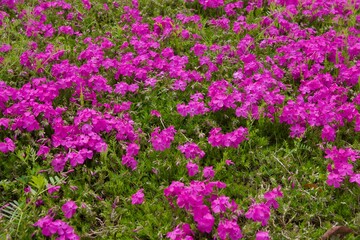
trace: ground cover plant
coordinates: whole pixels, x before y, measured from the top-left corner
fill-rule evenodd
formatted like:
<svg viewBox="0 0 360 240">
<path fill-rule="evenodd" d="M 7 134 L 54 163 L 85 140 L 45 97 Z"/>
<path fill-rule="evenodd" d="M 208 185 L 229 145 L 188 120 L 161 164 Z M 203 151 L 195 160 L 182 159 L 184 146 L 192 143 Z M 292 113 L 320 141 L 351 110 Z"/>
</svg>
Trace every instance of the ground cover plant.
<svg viewBox="0 0 360 240">
<path fill-rule="evenodd" d="M 353 0 L 270 0 L 266 1 L 250 0 L 239 1 L 221 0 L 90 0 L 72 1 L 0 0 L 0 239 L 259 239 L 322 239 L 342 237 L 357 240 L 360 236 L 360 105 L 360 2 Z"/>
</svg>

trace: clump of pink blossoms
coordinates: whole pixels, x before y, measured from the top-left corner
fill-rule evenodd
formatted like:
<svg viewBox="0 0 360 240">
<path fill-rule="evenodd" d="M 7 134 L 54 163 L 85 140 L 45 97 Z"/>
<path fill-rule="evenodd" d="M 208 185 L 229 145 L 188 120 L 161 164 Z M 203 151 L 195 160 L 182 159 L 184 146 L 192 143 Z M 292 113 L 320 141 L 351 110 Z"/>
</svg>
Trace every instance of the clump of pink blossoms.
<svg viewBox="0 0 360 240">
<path fill-rule="evenodd" d="M 144 192 L 143 194 L 144 189 L 142 189 L 138 190 L 135 194 L 133 194 L 131 198 L 133 206 L 134 205 L 138 205 L 143 203 L 144 201 Z"/>
<path fill-rule="evenodd" d="M 51 217 L 47 215 L 47 216 L 44 217 L 38 220 L 34 225 L 36 227 L 40 227 L 42 231 L 42 234 L 47 237 L 51 237 L 57 233 L 59 237 L 56 239 L 69 240 L 79 240 L 80 238 L 75 232 L 73 228 L 69 225 L 61 220 L 55 220 Z"/>
<path fill-rule="evenodd" d="M 63 212 L 65 217 L 69 219 L 75 214 L 76 210 L 78 207 L 75 202 L 70 200 L 71 201 L 67 201 L 61 208 Z"/>
<path fill-rule="evenodd" d="M 150 141 L 152 144 L 153 148 L 157 151 L 163 151 L 166 149 L 170 148 L 171 143 L 174 139 L 174 136 L 176 133 L 177 132 L 174 126 L 171 126 L 167 128 L 160 132 L 159 133 L 160 129 L 159 127 L 155 128 L 153 132 L 151 133 L 151 137 Z"/>
<path fill-rule="evenodd" d="M 209 134 L 208 142 L 214 147 L 230 147 L 237 148 L 241 142 L 242 142 L 247 139 L 248 132 L 247 128 L 240 127 L 234 131 L 225 134 L 221 133 L 221 128 L 215 128 L 210 131 L 210 136 Z"/>
<path fill-rule="evenodd" d="M 193 159 L 198 158 L 200 159 L 204 157 L 205 156 L 205 152 L 200 149 L 196 143 L 186 143 L 186 144 L 178 146 L 178 148 L 181 152 L 181 153 L 185 155 L 186 159 Z"/>
</svg>

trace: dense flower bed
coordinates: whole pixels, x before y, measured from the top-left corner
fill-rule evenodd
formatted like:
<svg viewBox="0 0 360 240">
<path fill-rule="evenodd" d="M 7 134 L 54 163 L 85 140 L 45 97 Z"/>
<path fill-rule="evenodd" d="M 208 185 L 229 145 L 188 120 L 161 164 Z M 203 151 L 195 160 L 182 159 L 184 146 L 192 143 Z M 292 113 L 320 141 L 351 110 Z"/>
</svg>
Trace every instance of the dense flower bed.
<svg viewBox="0 0 360 240">
<path fill-rule="evenodd" d="M 174 2 L 174 14 L 151 16 L 146 2 L 134 0 L 126 3 L 106 1 L 42 1 L 0 0 L 0 29 L 4 32 L 0 44 L 0 120 L 1 136 L 0 149 L 2 161 L 11 166 L 11 159 L 24 159 L 28 173 L 11 175 L 8 169 L 0 179 L 4 190 L 6 181 L 13 181 L 26 190 L 0 198 L 5 217 L 19 211 L 26 216 L 28 229 L 23 233 L 16 227 L 8 233 L 14 237 L 44 236 L 59 239 L 76 239 L 93 236 L 107 237 L 112 230 L 118 239 L 131 237 L 119 229 L 121 217 L 113 223 L 116 229 L 97 233 L 92 229 L 111 223 L 94 201 L 109 201 L 113 196 L 105 193 L 110 174 L 100 175 L 103 168 L 125 177 L 143 172 L 145 180 L 139 179 L 132 184 L 121 204 L 128 202 L 135 206 L 126 205 L 132 211 L 139 211 L 144 204 L 165 205 L 175 214 L 160 236 L 172 239 L 239 239 L 243 238 L 270 239 L 272 227 L 268 227 L 272 217 L 280 206 L 279 202 L 295 185 L 286 186 L 279 180 L 275 183 L 261 182 L 269 185 L 255 196 L 250 194 L 251 201 L 243 201 L 226 187 L 241 182 L 224 182 L 225 175 L 244 167 L 240 155 L 253 155 L 252 144 L 262 138 L 257 134 L 275 126 L 285 128 L 285 137 L 271 140 L 270 145 L 278 148 L 277 141 L 288 141 L 286 146 L 302 141 L 323 154 L 323 174 L 328 162 L 326 182 L 332 191 L 345 185 L 359 194 L 360 178 L 358 143 L 360 127 L 360 95 L 359 91 L 360 69 L 360 1 L 344 0 L 313 1 L 303 0 L 286 1 L 274 0 L 269 1 L 179 0 Z M 96 218 L 101 216 L 100 223 L 91 223 L 89 228 L 81 228 L 81 221 L 90 217 Z M 176 173 L 157 185 L 161 180 L 156 178 L 171 168 Z M 10 218 L 8 227 L 19 226 L 24 217 L 19 219 Z M 160 192 L 164 200 L 152 203 L 151 197 Z M 120 200 L 116 199 L 108 208 L 115 210 Z M 285 168 L 289 178 L 298 170 Z M 103 179 L 91 189 L 91 179 Z M 14 206 L 12 200 L 24 199 L 24 203 Z M 165 8 L 166 1 L 158 1 L 159 7 Z M 226 160 L 220 166 L 215 158 Z M 144 187 L 149 181 L 157 187 Z M 243 225 L 255 226 L 243 231 Z M 76 194 L 80 186 L 83 192 Z M 78 176 L 81 181 L 74 185 Z"/>
</svg>

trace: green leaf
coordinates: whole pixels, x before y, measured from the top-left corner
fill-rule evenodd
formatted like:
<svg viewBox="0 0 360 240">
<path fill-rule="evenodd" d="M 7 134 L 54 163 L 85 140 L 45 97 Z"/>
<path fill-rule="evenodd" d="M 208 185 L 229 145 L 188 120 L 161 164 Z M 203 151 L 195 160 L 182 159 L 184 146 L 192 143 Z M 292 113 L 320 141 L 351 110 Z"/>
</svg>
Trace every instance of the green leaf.
<svg viewBox="0 0 360 240">
<path fill-rule="evenodd" d="M 42 175 L 38 175 L 36 176 L 32 176 L 31 180 L 30 185 L 38 189 L 39 190 L 45 189 L 44 188 L 48 182 L 47 181 Z"/>
</svg>

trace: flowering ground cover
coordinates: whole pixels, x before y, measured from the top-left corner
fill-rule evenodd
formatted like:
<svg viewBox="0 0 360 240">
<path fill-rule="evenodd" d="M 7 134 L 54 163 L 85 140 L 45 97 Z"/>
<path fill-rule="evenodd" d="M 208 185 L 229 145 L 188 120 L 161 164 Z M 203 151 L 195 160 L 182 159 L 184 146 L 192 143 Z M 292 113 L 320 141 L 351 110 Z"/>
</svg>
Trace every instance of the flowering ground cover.
<svg viewBox="0 0 360 240">
<path fill-rule="evenodd" d="M 360 235 L 360 69 L 360 2 L 353 0 L 267 0 L 120 0 L 47 1 L 43 0 L 0 0 L 0 239 L 227 239 L 314 239 L 344 236 L 348 239 L 358 239 Z"/>
</svg>

